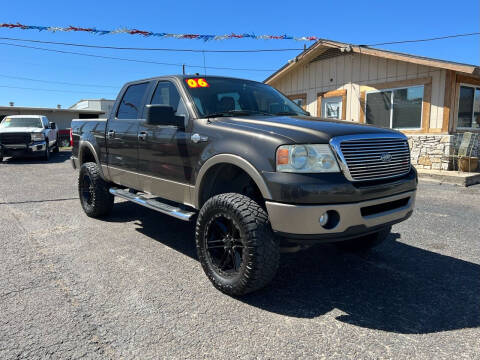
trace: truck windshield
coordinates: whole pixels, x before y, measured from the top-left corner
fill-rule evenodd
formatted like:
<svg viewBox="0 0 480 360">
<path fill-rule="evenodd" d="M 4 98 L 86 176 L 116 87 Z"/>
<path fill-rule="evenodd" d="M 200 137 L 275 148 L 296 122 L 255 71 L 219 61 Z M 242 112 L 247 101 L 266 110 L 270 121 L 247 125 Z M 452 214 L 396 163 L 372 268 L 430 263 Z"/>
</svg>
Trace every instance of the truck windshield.
<svg viewBox="0 0 480 360">
<path fill-rule="evenodd" d="M 185 78 L 185 87 L 190 94 L 201 117 L 232 115 L 237 115 L 246 116 L 255 114 L 274 115 L 308 115 L 304 110 L 278 91 L 268 85 L 252 81 L 239 79 L 207 77 L 203 78 L 193 78 Z"/>
<path fill-rule="evenodd" d="M 0 128 L 26 127 L 43 128 L 43 124 L 39 118 L 27 117 L 5 117 L 0 124 Z"/>
</svg>

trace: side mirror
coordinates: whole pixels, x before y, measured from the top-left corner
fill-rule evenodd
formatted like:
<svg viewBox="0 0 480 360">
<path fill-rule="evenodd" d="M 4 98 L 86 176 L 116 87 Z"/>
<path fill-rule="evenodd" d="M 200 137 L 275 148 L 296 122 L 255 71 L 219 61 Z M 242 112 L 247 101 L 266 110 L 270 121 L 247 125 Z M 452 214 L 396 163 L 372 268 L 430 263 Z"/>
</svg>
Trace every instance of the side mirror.
<svg viewBox="0 0 480 360">
<path fill-rule="evenodd" d="M 306 110 L 306 115 L 309 116 L 311 116 L 311 113 L 307 111 Z"/>
<path fill-rule="evenodd" d="M 56 123 L 52 122 L 50 122 L 49 125 L 50 125 L 50 129 L 56 129 Z"/>
<path fill-rule="evenodd" d="M 175 115 L 175 110 L 171 106 L 151 104 L 146 106 L 146 123 L 152 125 L 156 125 L 175 126 L 179 128 L 184 129 L 184 122 L 185 120 L 183 116 L 179 116 Z"/>
</svg>

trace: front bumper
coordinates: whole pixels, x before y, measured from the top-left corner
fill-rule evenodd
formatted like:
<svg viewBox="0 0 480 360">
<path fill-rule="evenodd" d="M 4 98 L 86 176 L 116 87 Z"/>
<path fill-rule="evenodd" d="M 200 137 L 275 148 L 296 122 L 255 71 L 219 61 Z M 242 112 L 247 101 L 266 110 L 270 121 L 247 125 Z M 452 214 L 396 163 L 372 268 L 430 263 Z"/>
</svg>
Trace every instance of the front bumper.
<svg viewBox="0 0 480 360">
<path fill-rule="evenodd" d="M 0 154 L 2 157 L 17 156 L 40 155 L 44 153 L 46 148 L 46 141 L 39 141 L 28 144 L 10 144 L 6 145 L 4 144 L 0 144 Z"/>
<path fill-rule="evenodd" d="M 362 182 L 354 183 L 347 180 L 343 173 L 329 173 L 309 174 L 270 172 L 263 172 L 262 174 L 271 193 L 271 201 L 293 204 L 311 205 L 318 204 L 336 204 L 345 203 L 345 204 L 370 200 L 396 195 L 396 194 L 416 190 L 417 184 L 417 175 L 416 170 L 412 167 L 410 172 L 404 176 L 397 178 L 375 181 Z"/>
<path fill-rule="evenodd" d="M 272 227 L 277 234 L 292 239 L 322 239 L 334 241 L 363 235 L 377 230 L 383 226 L 390 225 L 405 220 L 412 214 L 415 201 L 416 191 L 410 191 L 388 197 L 353 203 L 318 205 L 296 205 L 267 201 L 266 205 Z M 328 211 L 330 221 L 325 228 L 320 224 L 319 217 Z"/>
</svg>

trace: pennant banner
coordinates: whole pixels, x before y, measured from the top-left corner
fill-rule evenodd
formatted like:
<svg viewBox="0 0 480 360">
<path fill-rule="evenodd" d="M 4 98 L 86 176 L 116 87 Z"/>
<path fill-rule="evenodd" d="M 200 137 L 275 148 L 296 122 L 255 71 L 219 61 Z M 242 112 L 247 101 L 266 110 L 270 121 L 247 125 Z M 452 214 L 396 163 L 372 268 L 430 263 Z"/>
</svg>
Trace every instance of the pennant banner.
<svg viewBox="0 0 480 360">
<path fill-rule="evenodd" d="M 184 34 L 158 33 L 136 29 L 120 28 L 112 30 L 102 30 L 94 28 L 87 28 L 72 26 L 65 27 L 47 26 L 26 25 L 18 23 L 0 23 L 0 28 L 43 31 L 54 32 L 85 32 L 99 35 L 122 34 L 138 35 L 146 37 L 151 37 L 183 39 L 195 39 L 207 41 L 212 40 L 219 40 L 240 39 L 244 38 L 262 40 L 284 40 L 307 41 L 314 41 L 319 39 L 318 37 L 314 36 L 295 37 L 287 35 L 271 35 L 239 34 L 210 35 L 204 34 Z"/>
</svg>

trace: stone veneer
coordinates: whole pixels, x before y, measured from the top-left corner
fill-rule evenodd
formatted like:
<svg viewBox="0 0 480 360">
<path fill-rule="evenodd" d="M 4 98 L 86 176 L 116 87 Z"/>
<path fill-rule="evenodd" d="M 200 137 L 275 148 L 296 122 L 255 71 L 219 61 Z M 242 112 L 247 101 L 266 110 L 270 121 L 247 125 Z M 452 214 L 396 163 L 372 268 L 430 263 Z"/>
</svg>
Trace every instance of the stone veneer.
<svg viewBox="0 0 480 360">
<path fill-rule="evenodd" d="M 425 135 L 408 135 L 409 140 L 408 140 L 411 151 L 411 162 L 415 167 L 424 169 L 445 170 L 452 170 L 454 162 L 451 156 L 454 155 L 454 147 L 458 148 L 461 139 L 460 134 L 438 135 L 427 134 Z M 473 146 L 471 154 L 472 157 L 478 157 L 480 154 L 480 136 L 477 141 Z"/>
<path fill-rule="evenodd" d="M 450 170 L 452 166 L 452 162 L 449 156 L 453 155 L 453 150 L 455 139 L 455 135 L 432 135 L 429 134 L 425 135 L 408 135 L 409 140 L 408 140 L 411 151 L 411 162 L 415 167 L 424 169 L 445 170 Z"/>
</svg>

